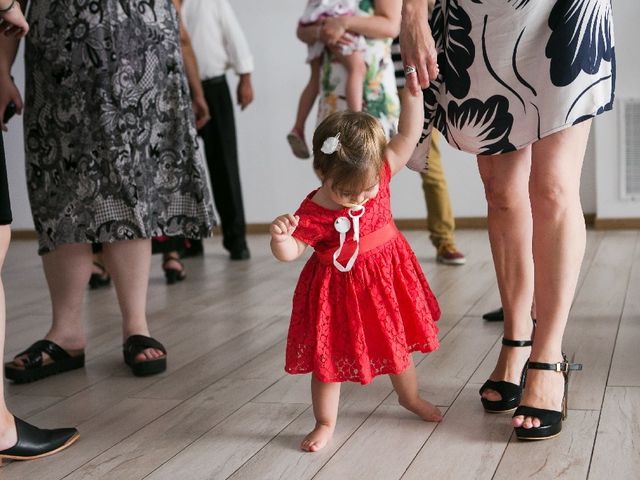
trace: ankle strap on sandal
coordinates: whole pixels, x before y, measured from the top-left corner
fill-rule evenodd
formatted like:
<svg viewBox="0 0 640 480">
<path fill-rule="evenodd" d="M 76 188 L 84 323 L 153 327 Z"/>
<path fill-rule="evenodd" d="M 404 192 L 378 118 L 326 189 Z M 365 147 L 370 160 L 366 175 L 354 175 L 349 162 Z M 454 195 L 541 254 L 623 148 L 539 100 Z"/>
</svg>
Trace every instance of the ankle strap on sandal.
<svg viewBox="0 0 640 480">
<path fill-rule="evenodd" d="M 528 369 L 548 370 L 552 371 L 561 372 L 578 371 L 582 370 L 582 364 L 578 364 L 570 363 L 566 361 L 555 363 L 549 363 L 533 362 L 531 360 L 528 364 Z"/>
<path fill-rule="evenodd" d="M 517 347 L 527 347 L 532 346 L 532 341 L 530 340 L 514 340 L 503 338 L 502 341 L 502 345 L 506 346 Z"/>
</svg>

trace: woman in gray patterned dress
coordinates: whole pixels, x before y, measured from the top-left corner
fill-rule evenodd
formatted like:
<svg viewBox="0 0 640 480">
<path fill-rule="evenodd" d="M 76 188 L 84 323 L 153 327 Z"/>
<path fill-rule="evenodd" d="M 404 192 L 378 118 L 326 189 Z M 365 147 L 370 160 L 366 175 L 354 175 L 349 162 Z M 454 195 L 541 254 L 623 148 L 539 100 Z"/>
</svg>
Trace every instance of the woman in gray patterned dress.
<svg viewBox="0 0 640 480">
<path fill-rule="evenodd" d="M 161 235 L 193 238 L 207 236 L 212 228 L 213 214 L 203 168 L 197 154 L 196 133 L 182 59 L 177 12 L 171 0 L 88 1 L 76 0 L 57 2 L 34 0 L 27 14 L 31 29 L 26 45 L 25 141 L 28 190 L 53 308 L 53 324 L 44 341 L 38 342 L 5 367 L 7 377 L 18 382 L 29 381 L 83 366 L 85 339 L 82 315 L 83 295 L 92 269 L 91 243 L 104 243 L 104 257 L 114 281 L 123 317 L 124 359 L 136 375 L 156 374 L 167 368 L 165 347 L 150 337 L 145 312 L 152 237 Z M 3 38 L 0 42 L 0 63 L 8 66 L 15 55 L 17 42 Z M 8 78 L 8 69 L 0 68 L 0 90 L 11 91 L 16 100 L 20 97 Z"/>
<path fill-rule="evenodd" d="M 401 38 L 403 61 L 408 68 L 407 86 L 411 89 L 425 88 L 425 132 L 421 146 L 426 146 L 431 128 L 434 124 L 452 146 L 476 155 L 488 203 L 489 234 L 505 318 L 505 337 L 496 368 L 480 390 L 483 407 L 492 413 L 516 410 L 512 422 L 518 439 L 541 440 L 559 435 L 566 412 L 568 373 L 582 367 L 568 362 L 562 350 L 563 336 L 575 290 L 586 243 L 585 227 L 579 192 L 581 169 L 592 117 L 612 109 L 615 83 L 615 54 L 610 0 L 437 0 L 428 26 L 425 0 L 404 0 L 403 22 Z M 533 346 L 530 311 L 534 290 L 537 321 Z M 425 158 L 419 146 L 416 160 Z"/>
</svg>

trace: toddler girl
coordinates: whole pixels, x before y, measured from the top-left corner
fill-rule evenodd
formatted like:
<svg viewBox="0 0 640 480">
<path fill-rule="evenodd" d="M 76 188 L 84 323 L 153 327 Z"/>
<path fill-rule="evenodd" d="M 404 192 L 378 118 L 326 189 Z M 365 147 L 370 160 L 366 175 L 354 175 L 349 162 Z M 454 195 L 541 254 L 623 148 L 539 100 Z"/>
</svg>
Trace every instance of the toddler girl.
<svg viewBox="0 0 640 480">
<path fill-rule="evenodd" d="M 301 444 L 302 450 L 317 451 L 324 447 L 333 434 L 336 423 L 341 382 L 350 381 L 368 384 L 376 375 L 389 374 L 400 404 L 427 421 L 441 421 L 440 411 L 419 396 L 415 370 L 410 354 L 415 351 L 430 352 L 438 347 L 436 319 L 440 316 L 439 306 L 406 239 L 396 228 L 391 215 L 389 184 L 391 177 L 406 164 L 421 134 L 423 111 L 422 94 L 414 96 L 405 92 L 398 133 L 387 145 L 383 128 L 374 117 L 362 112 L 337 112 L 328 117 L 318 126 L 313 139 L 314 168 L 321 181 L 321 186 L 306 197 L 295 214 L 284 214 L 275 219 L 270 228 L 272 253 L 280 261 L 290 261 L 300 257 L 309 244 L 315 251 L 302 270 L 295 292 L 286 353 L 286 371 L 292 374 L 312 373 L 311 392 L 316 425 Z"/>
<path fill-rule="evenodd" d="M 307 61 L 311 68 L 311 76 L 300 97 L 295 125 L 287 137 L 289 143 L 295 156 L 304 159 L 309 158 L 309 152 L 304 137 L 304 129 L 305 123 L 319 92 L 322 58 L 326 45 L 320 41 L 323 20 L 328 17 L 345 16 L 354 16 L 357 10 L 356 0 L 309 0 L 304 13 L 300 20 L 300 26 L 317 25 L 317 31 L 316 42 L 308 46 L 308 54 Z M 334 51 L 334 57 L 347 69 L 346 94 L 347 107 L 353 111 L 362 111 L 363 86 L 366 72 L 366 67 L 362 51 L 366 48 L 366 42 L 362 36 L 349 34 L 350 44 L 340 44 Z"/>
</svg>

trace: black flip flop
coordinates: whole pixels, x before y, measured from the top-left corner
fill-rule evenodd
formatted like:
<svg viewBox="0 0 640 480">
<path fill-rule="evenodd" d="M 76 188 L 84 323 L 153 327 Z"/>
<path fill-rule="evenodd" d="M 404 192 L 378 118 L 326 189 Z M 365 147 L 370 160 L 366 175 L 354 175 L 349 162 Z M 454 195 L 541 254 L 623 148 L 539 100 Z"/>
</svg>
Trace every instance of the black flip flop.
<svg viewBox="0 0 640 480">
<path fill-rule="evenodd" d="M 18 354 L 16 357 L 27 356 L 23 361 L 24 367 L 18 367 L 13 362 L 5 363 L 5 377 L 10 380 L 16 383 L 27 383 L 48 377 L 57 374 L 84 367 L 85 359 L 84 351 L 78 355 L 72 356 L 65 350 L 58 345 L 51 341 L 44 339 L 36 342 L 24 351 Z M 45 353 L 53 360 L 49 363 L 43 363 L 43 353 Z"/>
<path fill-rule="evenodd" d="M 142 335 L 133 335 L 128 338 L 123 346 L 124 361 L 131 369 L 134 375 L 139 376 L 146 376 L 161 373 L 166 370 L 166 356 L 167 352 L 164 346 L 156 340 L 150 337 Z M 154 360 L 136 361 L 135 359 L 138 354 L 149 348 L 159 350 L 163 352 L 165 356 Z"/>
</svg>

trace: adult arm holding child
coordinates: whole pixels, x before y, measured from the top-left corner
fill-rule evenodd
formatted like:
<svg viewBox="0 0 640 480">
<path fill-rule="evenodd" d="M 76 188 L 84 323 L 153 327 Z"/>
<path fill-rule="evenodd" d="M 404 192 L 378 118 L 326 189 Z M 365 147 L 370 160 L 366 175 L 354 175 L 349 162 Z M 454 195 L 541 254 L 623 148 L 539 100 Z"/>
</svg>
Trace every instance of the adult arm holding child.
<svg viewBox="0 0 640 480">
<path fill-rule="evenodd" d="M 401 96 L 401 111 L 399 119 L 398 132 L 391 140 L 386 147 L 386 157 L 391 169 L 392 175 L 395 175 L 398 171 L 404 167 L 409 160 L 416 146 L 422 132 L 424 116 L 423 95 L 421 89 L 416 93 L 411 93 L 408 89 L 404 89 Z"/>
<path fill-rule="evenodd" d="M 400 27 L 400 4 L 395 0 L 376 0 L 374 10 L 374 15 L 368 16 L 355 15 L 351 16 L 342 16 L 326 18 L 320 23 L 311 25 L 298 25 L 297 36 L 303 43 L 312 44 L 320 40 L 327 45 L 333 46 L 339 43 L 350 43 L 348 31 L 371 38 L 392 38 L 398 35 Z"/>
<path fill-rule="evenodd" d="M 274 256 L 281 261 L 292 261 L 300 257 L 306 248 L 307 244 L 293 237 L 292 235 L 299 223 L 299 217 L 289 214 L 285 214 L 276 218 L 272 223 L 270 229 L 271 237 L 271 249 Z"/>
</svg>

